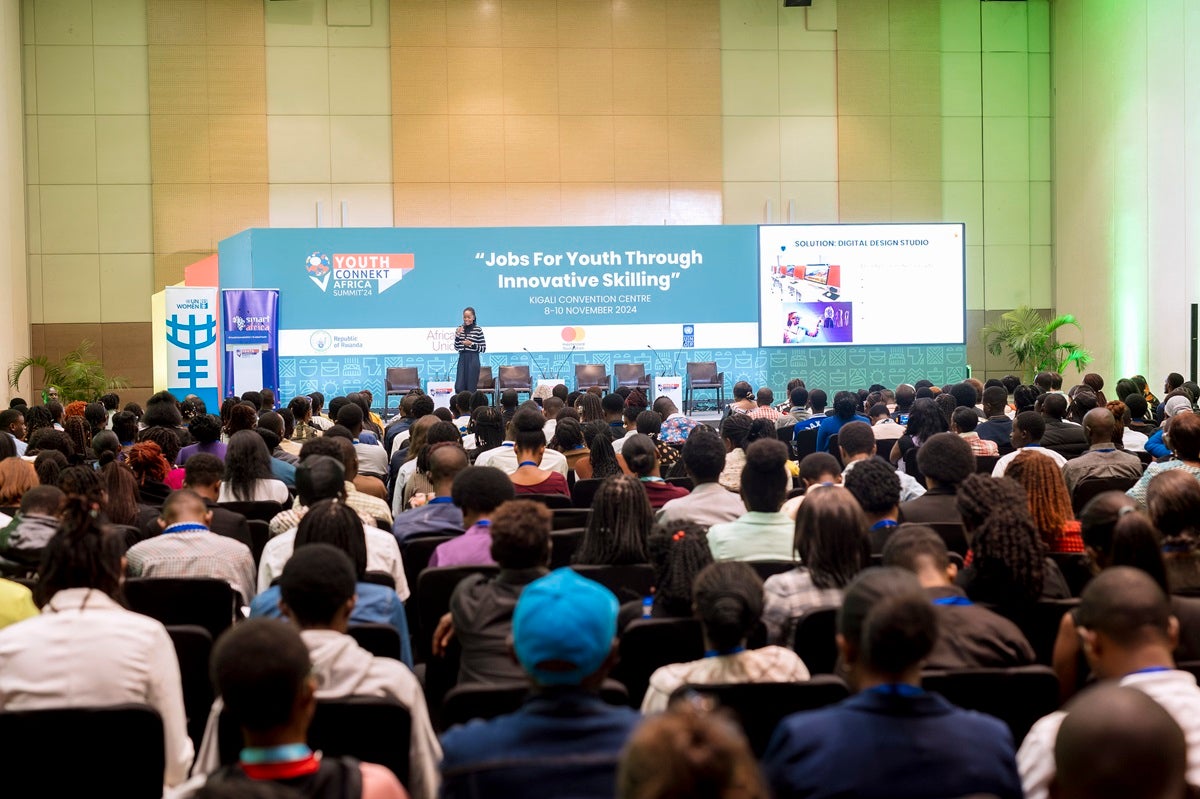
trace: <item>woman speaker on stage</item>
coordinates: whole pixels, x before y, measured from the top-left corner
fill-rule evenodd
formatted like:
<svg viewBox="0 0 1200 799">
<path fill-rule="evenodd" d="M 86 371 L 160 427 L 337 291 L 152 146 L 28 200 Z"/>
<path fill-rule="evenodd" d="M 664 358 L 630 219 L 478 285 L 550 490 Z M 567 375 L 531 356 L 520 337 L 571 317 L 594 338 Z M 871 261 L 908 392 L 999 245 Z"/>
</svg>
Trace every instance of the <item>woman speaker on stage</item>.
<svg viewBox="0 0 1200 799">
<path fill-rule="evenodd" d="M 476 316 L 474 308 L 468 307 L 463 310 L 463 324 L 456 329 L 454 341 L 455 350 L 459 352 L 455 385 L 455 392 L 475 391 L 479 382 L 480 363 L 479 354 L 486 351 L 486 342 L 483 330 L 476 323 Z"/>
</svg>

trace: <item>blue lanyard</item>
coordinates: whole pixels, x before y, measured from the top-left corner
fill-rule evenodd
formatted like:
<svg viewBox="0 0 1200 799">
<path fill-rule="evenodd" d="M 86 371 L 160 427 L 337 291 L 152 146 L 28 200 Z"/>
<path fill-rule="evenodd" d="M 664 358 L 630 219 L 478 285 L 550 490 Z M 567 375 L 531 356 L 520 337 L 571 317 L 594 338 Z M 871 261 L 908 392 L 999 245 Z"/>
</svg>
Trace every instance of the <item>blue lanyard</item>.
<svg viewBox="0 0 1200 799">
<path fill-rule="evenodd" d="M 261 764 L 300 761 L 312 756 L 312 750 L 305 743 L 294 743 L 270 747 L 247 747 L 242 749 L 240 755 L 240 762 L 248 764 Z"/>
<path fill-rule="evenodd" d="M 1161 667 L 1149 667 L 1133 671 L 1126 675 L 1125 676 L 1127 677 L 1140 674 L 1146 674 L 1171 671 L 1169 667 Z"/>
<path fill-rule="evenodd" d="M 431 499 L 425 504 L 431 505 L 438 504 L 452 504 L 454 498 L 450 497 L 435 497 Z"/>
<path fill-rule="evenodd" d="M 203 531 L 207 532 L 210 530 L 204 524 L 198 523 L 185 523 L 173 524 L 163 529 L 163 534 Z"/>
<path fill-rule="evenodd" d="M 974 603 L 965 596 L 955 595 L 939 597 L 932 600 L 933 605 L 948 606 L 970 606 Z"/>
<path fill-rule="evenodd" d="M 704 654 L 704 658 L 710 658 L 741 653 L 745 651 L 745 647 L 741 646 L 738 646 L 730 650 L 724 651 L 712 649 L 714 650 L 707 650 Z"/>
<path fill-rule="evenodd" d="M 489 528 L 491 524 L 490 520 L 486 519 L 483 519 L 476 521 L 474 526 L 484 528 Z"/>
<path fill-rule="evenodd" d="M 523 461 L 518 464 L 518 467 L 531 466 L 538 467 L 541 465 L 537 462 L 531 461 Z"/>
<path fill-rule="evenodd" d="M 642 618 L 647 619 L 652 617 L 652 613 L 654 598 L 652 595 L 643 598 L 642 605 Z"/>
<path fill-rule="evenodd" d="M 865 693 L 885 696 L 902 697 L 908 698 L 921 696 L 926 693 L 922 688 L 904 683 L 880 684 L 862 692 Z"/>
<path fill-rule="evenodd" d="M 883 519 L 872 525 L 871 529 L 874 530 L 898 527 L 898 521 L 887 519 Z"/>
</svg>

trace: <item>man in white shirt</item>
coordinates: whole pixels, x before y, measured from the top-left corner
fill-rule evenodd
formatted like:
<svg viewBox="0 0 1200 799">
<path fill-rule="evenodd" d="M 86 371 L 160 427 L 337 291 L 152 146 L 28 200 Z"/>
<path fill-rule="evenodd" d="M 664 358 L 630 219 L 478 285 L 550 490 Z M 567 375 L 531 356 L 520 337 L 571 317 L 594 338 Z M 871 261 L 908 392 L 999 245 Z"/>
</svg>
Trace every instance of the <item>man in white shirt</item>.
<svg viewBox="0 0 1200 799">
<path fill-rule="evenodd" d="M 382 445 L 362 442 L 359 437 L 363 430 L 363 414 L 361 409 L 356 403 L 347 403 L 338 410 L 338 424 L 345 427 L 350 431 L 358 458 L 358 474 L 373 476 L 386 481 L 389 470 L 389 459 Z"/>
<path fill-rule="evenodd" d="M 694 481 L 694 488 L 688 495 L 666 502 L 659 513 L 658 522 L 665 526 L 693 523 L 706 527 L 735 520 L 746 512 L 746 507 L 740 495 L 724 488 L 718 481 L 725 464 L 725 447 L 719 436 L 713 432 L 698 432 L 694 430 L 683 445 L 682 458 L 687 473 Z"/>
<path fill-rule="evenodd" d="M 1066 465 L 1067 459 L 1056 451 L 1043 447 L 1039 443 L 1045 431 L 1045 422 L 1041 414 L 1034 411 L 1027 411 L 1015 416 L 1012 427 L 1011 440 L 1013 451 L 1001 457 L 992 471 L 992 477 L 1003 477 L 1010 462 L 1022 451 L 1032 451 L 1050 458 L 1061 468 Z"/>
<path fill-rule="evenodd" d="M 500 469 L 509 475 L 513 474 L 519 466 L 514 448 L 515 431 L 510 422 L 506 432 L 506 439 L 500 446 L 483 452 L 478 455 L 474 465 L 479 466 L 490 466 Z M 565 455 L 547 447 L 544 451 L 539 468 L 556 471 L 566 477 L 569 471 Z"/>
<path fill-rule="evenodd" d="M 1143 691 L 1167 710 L 1183 730 L 1188 748 L 1188 783 L 1200 786 L 1200 689 L 1191 673 L 1176 670 L 1172 654 L 1178 640 L 1179 622 L 1172 614 L 1170 600 L 1147 573 L 1131 567 L 1112 567 L 1102 572 L 1085 587 L 1075 621 L 1089 665 L 1099 679 L 1119 681 L 1119 685 Z M 1069 711 L 1057 711 L 1036 722 L 1017 752 L 1017 763 L 1027 799 L 1045 799 L 1055 774 L 1054 749 L 1058 731 Z"/>
<path fill-rule="evenodd" d="M 0 413 L 0 430 L 7 434 L 13 442 L 18 456 L 25 455 L 27 445 L 24 439 L 26 432 L 25 418 L 21 411 L 10 408 Z"/>
<path fill-rule="evenodd" d="M 873 433 L 874 428 L 862 422 L 848 422 L 838 431 L 838 443 L 842 460 L 845 465 L 842 471 L 843 478 L 857 463 L 877 456 L 876 439 Z M 900 502 L 906 502 L 924 495 L 927 489 L 910 475 L 897 471 L 901 489 Z"/>
</svg>

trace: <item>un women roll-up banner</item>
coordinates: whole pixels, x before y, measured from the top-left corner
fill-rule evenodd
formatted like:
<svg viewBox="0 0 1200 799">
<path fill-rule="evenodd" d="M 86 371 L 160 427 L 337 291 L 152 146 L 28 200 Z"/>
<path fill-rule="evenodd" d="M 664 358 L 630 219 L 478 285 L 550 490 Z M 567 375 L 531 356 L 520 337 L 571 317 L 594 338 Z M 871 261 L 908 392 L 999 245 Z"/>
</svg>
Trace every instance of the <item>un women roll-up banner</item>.
<svg viewBox="0 0 1200 799">
<path fill-rule="evenodd" d="M 279 345 L 284 356 L 426 354 L 453 353 L 453 334 L 465 306 L 472 306 L 486 335 L 488 353 L 602 351 L 756 346 L 758 340 L 757 315 L 756 230 L 750 226 L 683 226 L 679 227 L 629 227 L 425 229 L 253 229 L 222 242 L 220 260 L 222 285 L 281 286 Z"/>
<path fill-rule="evenodd" d="M 217 327 L 217 287 L 196 287 L 170 286 L 165 288 L 167 357 L 168 368 L 167 389 L 180 398 L 193 394 L 202 399 L 210 410 L 219 406 L 218 383 L 219 365 Z"/>
<path fill-rule="evenodd" d="M 224 396 L 238 396 L 246 391 L 267 388 L 278 389 L 278 353 L 279 291 L 274 289 L 227 289 L 222 291 L 222 305 L 224 325 Z"/>
</svg>

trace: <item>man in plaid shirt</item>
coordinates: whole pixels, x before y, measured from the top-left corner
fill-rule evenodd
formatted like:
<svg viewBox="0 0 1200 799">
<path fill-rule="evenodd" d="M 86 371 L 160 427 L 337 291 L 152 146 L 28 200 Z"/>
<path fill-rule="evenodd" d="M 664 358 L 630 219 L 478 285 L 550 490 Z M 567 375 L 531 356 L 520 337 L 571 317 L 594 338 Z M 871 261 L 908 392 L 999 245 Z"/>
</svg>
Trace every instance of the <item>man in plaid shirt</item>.
<svg viewBox="0 0 1200 799">
<path fill-rule="evenodd" d="M 255 596 L 256 575 L 253 557 L 248 547 L 239 541 L 211 532 L 208 525 L 212 516 L 202 497 L 190 490 L 182 489 L 172 493 L 165 501 L 159 524 L 164 528 L 162 534 L 140 542 L 127 551 L 128 574 L 135 577 L 170 578 L 211 578 L 227 581 L 241 596 L 245 605 Z"/>
<path fill-rule="evenodd" d="M 972 451 L 976 456 L 993 457 L 999 457 L 998 445 L 994 441 L 982 439 L 975 430 L 979 422 L 979 418 L 973 407 L 958 407 L 952 415 L 952 430 L 956 433 L 971 446 Z"/>
</svg>

